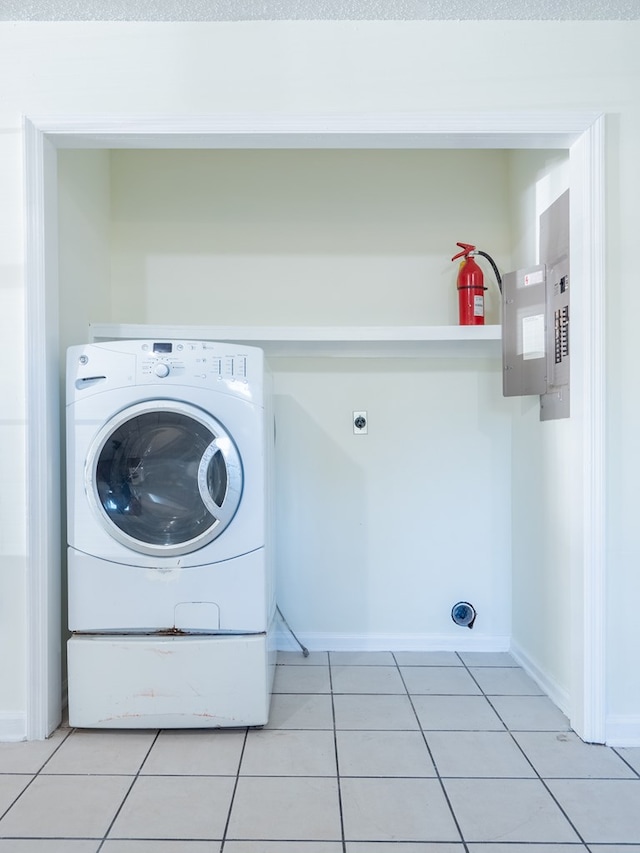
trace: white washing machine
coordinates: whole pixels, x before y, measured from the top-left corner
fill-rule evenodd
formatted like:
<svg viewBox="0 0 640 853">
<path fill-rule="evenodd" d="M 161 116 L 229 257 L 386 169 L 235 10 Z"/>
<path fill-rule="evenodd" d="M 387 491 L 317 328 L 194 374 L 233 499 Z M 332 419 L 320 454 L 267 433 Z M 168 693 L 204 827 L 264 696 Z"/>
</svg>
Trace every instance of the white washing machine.
<svg viewBox="0 0 640 853">
<path fill-rule="evenodd" d="M 267 723 L 275 658 L 274 624 L 275 608 L 271 529 L 271 470 L 274 429 L 269 376 L 261 349 L 213 342 L 139 340 L 110 342 L 70 347 L 67 358 L 67 482 L 68 536 L 68 684 L 70 725 L 82 727 L 210 727 L 260 725 Z"/>
</svg>

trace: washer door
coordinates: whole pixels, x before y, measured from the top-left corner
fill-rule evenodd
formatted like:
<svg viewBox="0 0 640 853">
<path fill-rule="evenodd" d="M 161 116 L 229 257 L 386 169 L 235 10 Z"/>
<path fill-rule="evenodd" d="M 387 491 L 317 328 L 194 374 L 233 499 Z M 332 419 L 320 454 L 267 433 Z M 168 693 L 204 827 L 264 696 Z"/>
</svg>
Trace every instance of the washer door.
<svg viewBox="0 0 640 853">
<path fill-rule="evenodd" d="M 94 511 L 109 534 L 132 550 L 149 555 L 176 556 L 197 550 L 219 536 L 232 520 L 240 502 L 243 482 L 241 459 L 233 440 L 217 420 L 195 406 L 168 401 L 155 400 L 132 406 L 114 416 L 100 431 L 90 447 L 85 466 L 85 490 Z"/>
</svg>

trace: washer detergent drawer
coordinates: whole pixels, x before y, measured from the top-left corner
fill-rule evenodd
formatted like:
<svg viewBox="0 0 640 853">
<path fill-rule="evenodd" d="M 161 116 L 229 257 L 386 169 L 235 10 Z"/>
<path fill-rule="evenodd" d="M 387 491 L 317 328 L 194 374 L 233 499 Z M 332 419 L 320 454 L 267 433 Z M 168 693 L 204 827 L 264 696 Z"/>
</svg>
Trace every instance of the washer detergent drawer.
<svg viewBox="0 0 640 853">
<path fill-rule="evenodd" d="M 219 637 L 144 637 L 74 636 L 68 641 L 69 721 L 71 726 L 93 728 L 185 728 L 259 726 L 267 724 L 275 659 L 275 653 L 269 650 L 266 634 Z"/>
</svg>

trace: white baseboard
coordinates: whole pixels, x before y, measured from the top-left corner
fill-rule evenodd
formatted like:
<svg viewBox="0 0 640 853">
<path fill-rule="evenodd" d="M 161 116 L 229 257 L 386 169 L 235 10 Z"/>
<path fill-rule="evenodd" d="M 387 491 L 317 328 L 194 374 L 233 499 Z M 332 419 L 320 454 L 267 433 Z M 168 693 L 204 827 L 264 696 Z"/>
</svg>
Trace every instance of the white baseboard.
<svg viewBox="0 0 640 853">
<path fill-rule="evenodd" d="M 565 715 L 569 716 L 570 699 L 568 690 L 561 686 L 532 659 L 528 655 L 518 644 L 511 641 L 510 652 L 516 661 L 538 685 L 541 689 L 551 700 Z"/>
<path fill-rule="evenodd" d="M 26 722 L 26 713 L 18 711 L 13 712 L 10 711 L 6 712 L 0 712 L 0 742 L 18 742 L 26 740 L 27 735 Z"/>
<path fill-rule="evenodd" d="M 611 714 L 606 717 L 605 726 L 605 741 L 608 746 L 623 747 L 640 747 L 640 715 L 636 714 Z"/>
<path fill-rule="evenodd" d="M 447 634 L 368 634 L 319 632 L 297 633 L 301 643 L 311 651 L 460 651 L 501 652 L 509 650 L 510 640 L 509 636 L 487 636 L 476 634 L 471 630 L 465 630 L 465 633 Z M 283 625 L 277 628 L 276 637 L 277 649 L 283 651 L 295 650 L 299 648 L 294 639 Z"/>
</svg>

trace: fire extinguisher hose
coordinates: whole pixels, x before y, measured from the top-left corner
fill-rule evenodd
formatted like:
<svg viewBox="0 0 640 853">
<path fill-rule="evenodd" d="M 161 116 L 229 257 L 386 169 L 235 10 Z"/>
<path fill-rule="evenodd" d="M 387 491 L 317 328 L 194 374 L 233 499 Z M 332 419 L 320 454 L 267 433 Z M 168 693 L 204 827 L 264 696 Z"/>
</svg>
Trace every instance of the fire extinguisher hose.
<svg viewBox="0 0 640 853">
<path fill-rule="evenodd" d="M 488 260 L 492 267 L 496 278 L 500 293 L 502 293 L 502 279 L 496 264 L 489 254 L 485 252 L 480 250 L 476 250 L 474 254 L 480 255 Z"/>
</svg>

